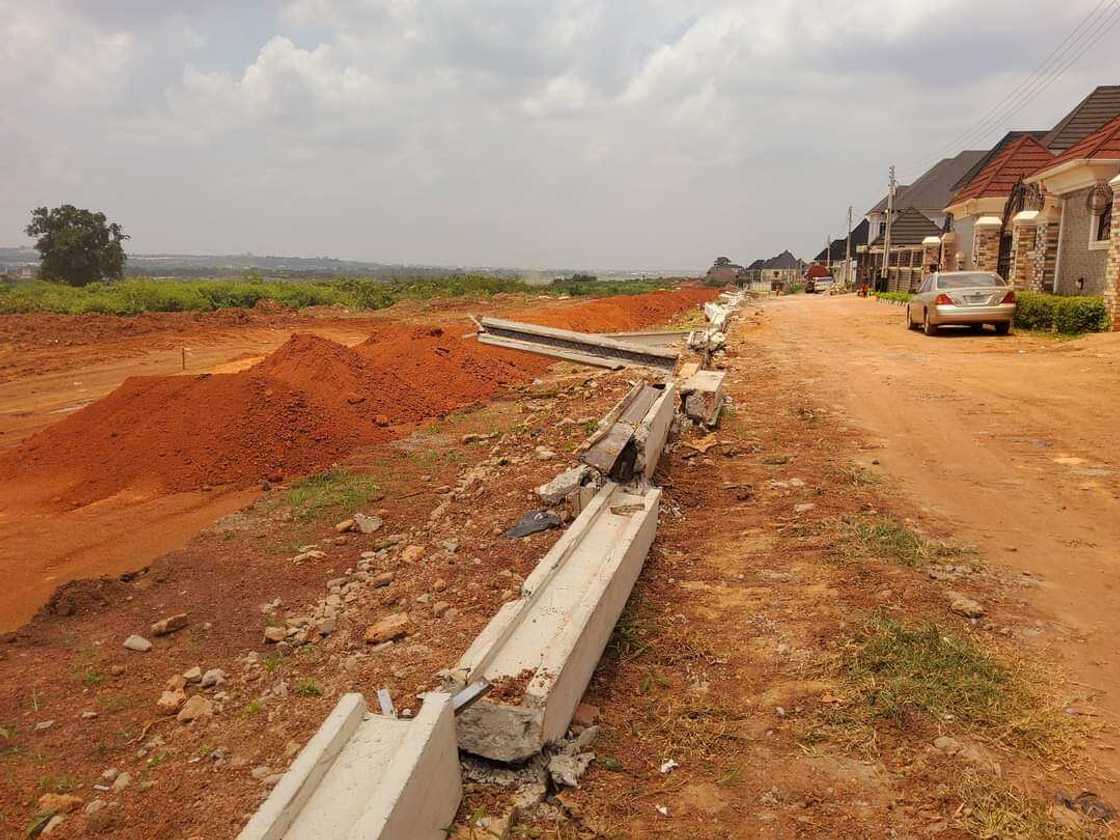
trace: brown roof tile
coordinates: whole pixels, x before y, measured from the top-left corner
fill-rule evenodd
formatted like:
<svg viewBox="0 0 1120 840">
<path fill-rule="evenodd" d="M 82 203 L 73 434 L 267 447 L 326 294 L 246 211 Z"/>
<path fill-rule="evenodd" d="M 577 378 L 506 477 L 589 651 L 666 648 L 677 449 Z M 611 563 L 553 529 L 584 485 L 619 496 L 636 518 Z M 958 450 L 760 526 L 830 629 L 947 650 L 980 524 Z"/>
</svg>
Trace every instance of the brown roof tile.
<svg viewBox="0 0 1120 840">
<path fill-rule="evenodd" d="M 985 197 L 1004 197 L 1009 196 L 1013 187 L 1020 179 L 1029 175 L 1048 165 L 1054 159 L 1052 154 L 1030 135 L 1023 135 L 1010 144 L 973 178 L 959 190 L 952 200 L 954 204 L 961 201 Z"/>
<path fill-rule="evenodd" d="M 1120 159 L 1120 116 L 1116 116 L 1101 128 L 1054 159 L 1042 171 L 1047 171 L 1072 160 L 1087 159 Z"/>
</svg>

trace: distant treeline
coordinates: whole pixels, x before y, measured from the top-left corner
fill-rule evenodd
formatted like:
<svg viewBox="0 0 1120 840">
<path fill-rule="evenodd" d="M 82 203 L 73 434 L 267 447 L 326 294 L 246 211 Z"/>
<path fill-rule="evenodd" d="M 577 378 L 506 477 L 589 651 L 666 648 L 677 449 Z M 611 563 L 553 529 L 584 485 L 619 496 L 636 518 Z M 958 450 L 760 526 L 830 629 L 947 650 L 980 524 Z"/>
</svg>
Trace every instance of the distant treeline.
<svg viewBox="0 0 1120 840">
<path fill-rule="evenodd" d="M 208 311 L 232 307 L 251 308 L 264 299 L 295 309 L 313 306 L 337 306 L 360 310 L 382 309 L 405 299 L 422 300 L 444 297 L 487 297 L 503 293 L 592 296 L 642 293 L 671 286 L 674 281 L 655 279 L 591 282 L 583 278 L 569 278 L 542 285 L 529 284 L 519 278 L 472 274 L 445 274 L 441 276 L 412 276 L 385 281 L 366 277 L 323 280 L 268 280 L 252 274 L 235 278 L 179 279 L 127 278 L 120 281 L 75 287 L 35 280 L 0 283 L 0 314 L 43 312 L 63 314 L 97 313 L 131 315 L 147 312 Z"/>
</svg>

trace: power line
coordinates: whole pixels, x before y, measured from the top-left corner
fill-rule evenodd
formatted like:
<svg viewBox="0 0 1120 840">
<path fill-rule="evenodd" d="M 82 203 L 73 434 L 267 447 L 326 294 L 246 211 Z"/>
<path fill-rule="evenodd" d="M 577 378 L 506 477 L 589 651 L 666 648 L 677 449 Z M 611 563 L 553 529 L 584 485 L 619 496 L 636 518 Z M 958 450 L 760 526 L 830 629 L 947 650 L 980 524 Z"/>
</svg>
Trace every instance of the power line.
<svg viewBox="0 0 1120 840">
<path fill-rule="evenodd" d="M 939 154 L 925 160 L 923 168 L 951 150 L 983 138 L 1012 116 L 1018 113 L 1060 77 L 1090 49 L 1098 43 L 1120 20 L 1120 0 L 1103 0 L 1085 16 L 1043 62 L 992 109 L 970 128 L 953 139 Z"/>
</svg>

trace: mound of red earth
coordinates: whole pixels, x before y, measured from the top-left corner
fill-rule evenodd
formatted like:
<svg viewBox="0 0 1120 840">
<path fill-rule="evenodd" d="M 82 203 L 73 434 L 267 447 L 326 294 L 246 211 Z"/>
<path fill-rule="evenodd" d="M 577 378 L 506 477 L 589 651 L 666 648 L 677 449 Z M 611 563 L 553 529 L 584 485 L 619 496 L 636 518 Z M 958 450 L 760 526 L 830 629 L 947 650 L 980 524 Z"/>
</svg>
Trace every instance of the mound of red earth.
<svg viewBox="0 0 1120 840">
<path fill-rule="evenodd" d="M 465 336 L 468 326 L 414 328 L 390 324 L 353 349 L 313 335 L 297 335 L 252 368 L 238 373 L 129 378 L 110 394 L 35 435 L 0 457 L 0 480 L 18 488 L 21 501 L 73 509 L 126 491 L 140 498 L 219 485 L 247 486 L 265 479 L 315 473 L 343 459 L 359 447 L 386 441 L 418 422 L 492 396 L 499 388 L 531 379 L 550 364 L 549 359 L 483 345 Z M 681 310 L 712 296 L 711 290 L 685 289 L 675 292 L 598 300 L 535 316 L 537 322 L 585 330 L 634 329 L 665 321 Z"/>
<path fill-rule="evenodd" d="M 552 310 L 519 313 L 511 318 L 551 327 L 593 333 L 637 331 L 667 322 L 681 311 L 714 299 L 719 290 L 703 287 L 683 287 L 678 289 L 631 295 L 602 298 Z"/>
</svg>

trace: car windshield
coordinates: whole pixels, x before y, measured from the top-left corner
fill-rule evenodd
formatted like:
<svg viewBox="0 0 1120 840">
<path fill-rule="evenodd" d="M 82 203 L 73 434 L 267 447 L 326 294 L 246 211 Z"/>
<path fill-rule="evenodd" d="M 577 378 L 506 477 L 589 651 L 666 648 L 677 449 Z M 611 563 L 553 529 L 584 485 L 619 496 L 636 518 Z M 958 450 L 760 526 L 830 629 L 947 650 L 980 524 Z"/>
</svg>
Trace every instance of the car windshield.
<svg viewBox="0 0 1120 840">
<path fill-rule="evenodd" d="M 964 273 L 940 275 L 937 281 L 937 289 L 948 290 L 978 287 L 1007 286 L 1006 281 L 997 274 L 985 272 L 968 272 Z"/>
</svg>

